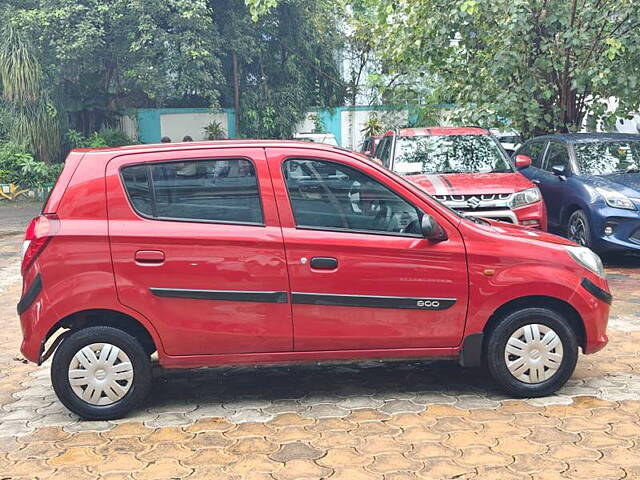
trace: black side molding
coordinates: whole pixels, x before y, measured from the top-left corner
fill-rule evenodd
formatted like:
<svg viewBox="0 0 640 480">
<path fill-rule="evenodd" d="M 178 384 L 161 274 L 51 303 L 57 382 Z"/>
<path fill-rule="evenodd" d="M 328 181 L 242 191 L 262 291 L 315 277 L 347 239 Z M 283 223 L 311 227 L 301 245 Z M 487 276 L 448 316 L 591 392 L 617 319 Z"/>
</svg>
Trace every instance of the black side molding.
<svg viewBox="0 0 640 480">
<path fill-rule="evenodd" d="M 588 278 L 583 278 L 581 282 L 582 287 L 590 293 L 595 297 L 610 305 L 612 302 L 612 295 L 599 287 L 592 282 Z"/>
<path fill-rule="evenodd" d="M 462 348 L 460 353 L 459 362 L 462 367 L 480 367 L 482 362 L 483 340 L 484 334 L 482 333 L 469 334 L 464 340 Z"/>
<path fill-rule="evenodd" d="M 220 290 L 179 289 L 163 288 L 150 288 L 151 292 L 158 297 L 175 298 L 183 298 L 208 300 L 236 301 L 266 303 L 288 303 L 288 298 L 287 292 L 281 291 L 242 291 Z"/>
<path fill-rule="evenodd" d="M 393 309 L 426 310 L 444 310 L 449 308 L 456 303 L 456 298 L 427 298 L 405 297 L 378 296 L 358 295 L 328 294 L 312 293 L 292 292 L 292 304 L 304 304 L 330 306 L 365 307 Z"/>
<path fill-rule="evenodd" d="M 38 273 L 33 282 L 29 288 L 19 302 L 17 306 L 17 313 L 20 315 L 26 311 L 32 304 L 41 291 L 42 289 L 42 280 L 41 275 L 42 274 Z"/>
</svg>

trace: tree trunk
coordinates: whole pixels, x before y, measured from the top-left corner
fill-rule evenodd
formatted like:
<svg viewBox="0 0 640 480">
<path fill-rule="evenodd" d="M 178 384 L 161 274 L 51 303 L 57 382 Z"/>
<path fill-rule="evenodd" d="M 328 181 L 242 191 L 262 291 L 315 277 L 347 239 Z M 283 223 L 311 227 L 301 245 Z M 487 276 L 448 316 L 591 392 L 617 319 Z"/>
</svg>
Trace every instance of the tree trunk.
<svg viewBox="0 0 640 480">
<path fill-rule="evenodd" d="M 233 71 L 234 95 L 235 123 L 235 134 L 238 138 L 240 135 L 240 90 L 238 68 L 238 64 L 237 53 L 233 51 L 232 55 Z"/>
</svg>

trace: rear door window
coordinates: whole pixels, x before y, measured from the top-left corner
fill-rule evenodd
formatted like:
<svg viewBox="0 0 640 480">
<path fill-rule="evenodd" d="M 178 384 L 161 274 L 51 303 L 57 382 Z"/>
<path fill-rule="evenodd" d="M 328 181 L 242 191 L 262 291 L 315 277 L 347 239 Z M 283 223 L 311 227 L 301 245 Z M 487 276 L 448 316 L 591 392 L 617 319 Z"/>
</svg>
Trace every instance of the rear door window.
<svg viewBox="0 0 640 480">
<path fill-rule="evenodd" d="M 255 167 L 251 162 L 245 159 L 223 159 L 168 162 L 130 166 L 122 169 L 122 178 L 133 207 L 141 215 L 157 219 L 222 223 L 233 223 L 262 225 L 263 218 Z"/>
</svg>

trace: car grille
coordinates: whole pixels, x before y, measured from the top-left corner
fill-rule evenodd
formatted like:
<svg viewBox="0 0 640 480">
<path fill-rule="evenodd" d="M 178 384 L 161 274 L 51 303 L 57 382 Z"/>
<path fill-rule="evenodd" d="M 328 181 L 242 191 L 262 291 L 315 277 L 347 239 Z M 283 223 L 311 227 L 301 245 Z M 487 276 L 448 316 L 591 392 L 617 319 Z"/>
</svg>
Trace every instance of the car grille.
<svg viewBox="0 0 640 480">
<path fill-rule="evenodd" d="M 511 199 L 512 194 L 469 194 L 467 195 L 434 195 L 434 199 L 435 198 L 443 202 L 447 202 L 451 201 L 456 202 L 460 202 L 464 201 L 467 202 L 471 199 L 475 197 L 480 201 L 492 201 L 501 200 L 503 201 Z"/>
<path fill-rule="evenodd" d="M 511 202 L 513 194 L 477 194 L 455 195 L 434 195 L 435 198 L 452 208 L 465 214 L 494 219 L 510 223 L 518 223 L 515 215 L 511 209 Z"/>
</svg>

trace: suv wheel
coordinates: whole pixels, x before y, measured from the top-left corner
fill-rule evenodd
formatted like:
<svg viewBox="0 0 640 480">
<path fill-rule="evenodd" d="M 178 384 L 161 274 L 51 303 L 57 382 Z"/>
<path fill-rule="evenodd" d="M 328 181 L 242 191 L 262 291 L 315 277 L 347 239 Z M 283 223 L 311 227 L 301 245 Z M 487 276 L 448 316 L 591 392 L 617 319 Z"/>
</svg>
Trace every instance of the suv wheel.
<svg viewBox="0 0 640 480">
<path fill-rule="evenodd" d="M 580 245 L 589 247 L 591 237 L 589 222 L 585 214 L 582 210 L 577 210 L 572 213 L 568 221 L 567 230 L 567 238 L 572 241 Z"/>
<path fill-rule="evenodd" d="M 150 389 L 152 376 L 150 360 L 144 349 L 134 337 L 118 329 L 100 326 L 83 329 L 73 333 L 63 341 L 56 351 L 52 362 L 51 373 L 53 387 L 60 401 L 70 410 L 83 418 L 93 420 L 106 420 L 120 418 L 143 401 Z"/>
<path fill-rule="evenodd" d="M 562 316 L 551 310 L 544 308 L 527 308 L 509 314 L 498 324 L 489 337 L 486 352 L 487 365 L 493 378 L 509 394 L 519 397 L 539 397 L 551 394 L 563 386 L 571 376 L 576 366 L 578 353 L 578 343 L 575 333 Z"/>
</svg>

